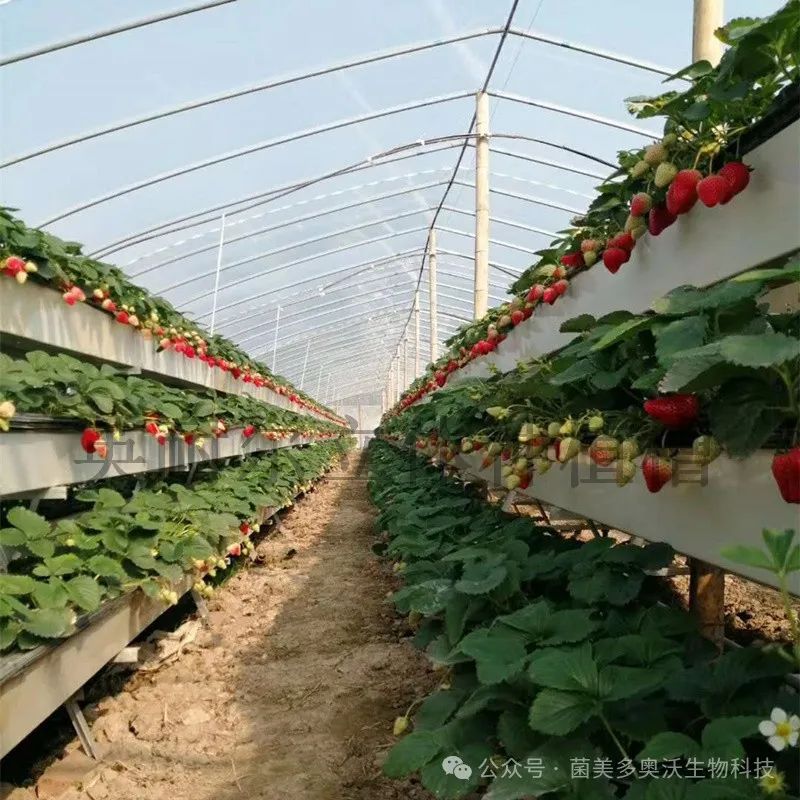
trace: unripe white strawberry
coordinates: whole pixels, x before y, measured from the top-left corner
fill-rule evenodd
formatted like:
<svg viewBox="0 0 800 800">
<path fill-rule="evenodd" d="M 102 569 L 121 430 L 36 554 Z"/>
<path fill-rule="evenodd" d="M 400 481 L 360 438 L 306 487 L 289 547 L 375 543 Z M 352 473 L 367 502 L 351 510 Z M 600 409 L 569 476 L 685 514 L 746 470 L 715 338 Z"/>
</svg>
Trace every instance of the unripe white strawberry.
<svg viewBox="0 0 800 800">
<path fill-rule="evenodd" d="M 619 459 L 616 464 L 616 484 L 621 487 L 624 486 L 632 480 L 636 473 L 636 466 L 631 460 L 623 459 Z"/>
<path fill-rule="evenodd" d="M 555 437 L 559 435 L 561 426 L 559 422 L 550 422 L 547 429 L 548 436 Z"/>
<path fill-rule="evenodd" d="M 38 267 L 35 262 L 29 260 L 25 262 L 24 269 L 26 273 L 34 273 L 38 272 Z"/>
<path fill-rule="evenodd" d="M 512 473 L 505 478 L 503 482 L 505 488 L 510 491 L 514 490 L 518 488 L 521 482 L 521 478 L 517 475 Z"/>
<path fill-rule="evenodd" d="M 94 298 L 100 300 L 102 300 L 105 296 L 105 294 L 102 289 L 98 288 L 95 288 L 92 293 Z"/>
<path fill-rule="evenodd" d="M 646 160 L 640 160 L 631 168 L 630 173 L 631 177 L 635 178 L 635 179 L 643 177 L 647 173 L 650 168 L 650 166 Z"/>
<path fill-rule="evenodd" d="M 654 182 L 657 187 L 662 188 L 668 187 L 677 174 L 678 170 L 676 166 L 670 162 L 664 162 L 659 164 L 656 170 L 654 178 Z"/>
<path fill-rule="evenodd" d="M 575 457 L 580 451 L 580 444 L 577 439 L 570 437 L 566 437 L 560 441 L 557 451 L 559 463 L 565 463 Z"/>
<path fill-rule="evenodd" d="M 602 429 L 604 425 L 604 420 L 602 416 L 598 415 L 594 415 L 589 418 L 588 423 L 588 428 L 590 432 L 596 432 Z"/>
<path fill-rule="evenodd" d="M 23 285 L 27 281 L 28 273 L 24 271 L 20 271 L 14 276 L 15 280 L 18 284 Z"/>
<path fill-rule="evenodd" d="M 656 142 L 645 149 L 644 160 L 648 165 L 655 166 L 660 165 L 667 158 L 667 150 L 661 142 Z"/>
<path fill-rule="evenodd" d="M 133 327 L 139 327 L 140 323 L 139 319 L 138 318 L 135 314 L 131 314 L 128 320 L 128 324 Z"/>
<path fill-rule="evenodd" d="M 631 461 L 640 454 L 640 449 L 635 439 L 624 439 L 619 446 L 619 457 L 623 460 Z"/>
<path fill-rule="evenodd" d="M 575 427 L 574 423 L 572 419 L 568 419 L 559 427 L 559 434 L 563 436 L 570 436 L 575 433 Z"/>
<path fill-rule="evenodd" d="M 393 735 L 397 737 L 401 736 L 409 727 L 409 720 L 407 716 L 402 716 L 396 718 L 394 722 L 393 729 Z"/>
</svg>

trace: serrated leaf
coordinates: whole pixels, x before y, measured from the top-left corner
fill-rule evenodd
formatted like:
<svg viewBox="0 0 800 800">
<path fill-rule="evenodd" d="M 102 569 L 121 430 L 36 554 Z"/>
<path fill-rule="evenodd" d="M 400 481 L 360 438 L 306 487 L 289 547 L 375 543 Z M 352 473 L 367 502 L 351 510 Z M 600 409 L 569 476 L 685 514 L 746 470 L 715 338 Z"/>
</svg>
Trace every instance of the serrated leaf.
<svg viewBox="0 0 800 800">
<path fill-rule="evenodd" d="M 77 555 L 71 554 L 64 554 L 57 556 L 44 559 L 44 564 L 50 575 L 59 576 L 71 574 L 80 571 L 83 565 L 82 561 Z"/>
<path fill-rule="evenodd" d="M 47 582 L 42 581 L 38 582 L 32 596 L 38 606 L 42 608 L 58 609 L 66 607 L 68 600 L 68 596 L 63 581 L 56 579 L 52 579 Z"/>
<path fill-rule="evenodd" d="M 44 517 L 22 506 L 17 506 L 10 509 L 7 514 L 7 519 L 10 524 L 21 530 L 30 538 L 37 539 L 47 536 L 50 531 L 50 525 Z"/>
<path fill-rule="evenodd" d="M 120 582 L 126 580 L 128 576 L 121 564 L 117 561 L 107 556 L 101 555 L 94 555 L 86 561 L 86 569 L 98 576 L 105 578 L 110 578 Z"/>
<path fill-rule="evenodd" d="M 70 599 L 73 603 L 84 611 L 91 612 L 97 609 L 100 605 L 103 592 L 102 588 L 97 581 L 86 575 L 81 575 L 72 578 L 64 584 L 65 588 Z"/>
<path fill-rule="evenodd" d="M 46 638 L 60 638 L 72 633 L 74 629 L 75 615 L 72 610 L 66 608 L 62 609 L 33 609 L 25 620 L 21 620 L 21 629 L 35 636 Z"/>
<path fill-rule="evenodd" d="M 708 318 L 703 314 L 682 318 L 654 328 L 654 334 L 656 341 L 656 353 L 659 363 L 665 366 L 669 366 L 673 359 L 687 350 L 695 348 L 703 345 L 708 325 Z"/>
<path fill-rule="evenodd" d="M 549 648 L 536 651 L 530 659 L 529 676 L 536 684 L 550 688 L 592 694 L 597 693 L 599 676 L 590 645 L 586 644 L 576 648 Z"/>
<path fill-rule="evenodd" d="M 388 777 L 397 778 L 402 778 L 420 769 L 439 753 L 440 747 L 439 740 L 434 733 L 427 731 L 415 731 L 403 738 L 392 747 L 383 766 L 383 771 Z"/>
<path fill-rule="evenodd" d="M 682 316 L 696 313 L 703 310 L 717 309 L 736 304 L 745 298 L 754 296 L 759 291 L 759 287 L 755 284 L 724 282 L 706 289 L 699 289 L 692 286 L 680 286 L 673 290 L 663 297 L 656 300 L 652 305 L 652 309 L 660 315 Z"/>
<path fill-rule="evenodd" d="M 36 587 L 37 583 L 33 578 L 23 575 L 17 575 L 0 572 L 0 595 L 22 596 L 31 594 Z"/>
<path fill-rule="evenodd" d="M 455 585 L 456 590 L 465 594 L 476 595 L 486 594 L 501 584 L 508 574 L 506 567 L 501 565 L 488 569 L 481 565 L 475 565 L 464 570 L 463 576 Z"/>
<path fill-rule="evenodd" d="M 650 739 L 637 757 L 638 761 L 649 759 L 663 760 L 695 755 L 698 751 L 698 744 L 690 737 L 682 733 L 669 731 L 656 734 Z"/>
<path fill-rule="evenodd" d="M 757 335 L 733 335 L 725 337 L 720 343 L 720 351 L 723 358 L 731 363 L 741 366 L 755 368 L 761 368 L 781 365 L 793 359 L 800 357 L 800 341 L 781 333 L 769 332 Z"/>
<path fill-rule="evenodd" d="M 608 332 L 598 341 L 591 348 L 592 351 L 600 351 L 620 341 L 627 339 L 631 339 L 641 331 L 650 327 L 657 321 L 657 317 L 637 317 L 623 322 Z"/>
<path fill-rule="evenodd" d="M 571 733 L 593 716 L 597 708 L 596 701 L 587 695 L 553 689 L 544 689 L 537 694 L 531 707 L 529 718 L 529 724 L 535 730 L 543 733 L 561 736 Z"/>
</svg>

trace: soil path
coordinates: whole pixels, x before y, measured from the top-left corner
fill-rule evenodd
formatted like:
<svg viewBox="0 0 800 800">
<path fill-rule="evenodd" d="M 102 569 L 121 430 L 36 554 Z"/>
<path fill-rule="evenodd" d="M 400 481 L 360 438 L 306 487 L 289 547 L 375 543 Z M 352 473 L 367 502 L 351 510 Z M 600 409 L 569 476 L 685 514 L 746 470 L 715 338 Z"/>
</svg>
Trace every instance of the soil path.
<svg viewBox="0 0 800 800">
<path fill-rule="evenodd" d="M 93 727 L 97 740 L 109 749 L 102 768 L 62 797 L 66 800 L 256 800 L 422 800 L 432 797 L 417 784 L 392 782 L 380 775 L 380 764 L 392 738 L 392 721 L 436 682 L 424 659 L 413 649 L 384 599 L 393 579 L 371 554 L 375 511 L 368 501 L 363 461 L 351 456 L 349 465 L 336 472 L 284 516 L 280 530 L 267 537 L 257 549 L 264 563 L 239 572 L 212 600 L 210 624 L 178 662 L 150 674 L 137 674 L 123 694 L 101 701 Z"/>
</svg>

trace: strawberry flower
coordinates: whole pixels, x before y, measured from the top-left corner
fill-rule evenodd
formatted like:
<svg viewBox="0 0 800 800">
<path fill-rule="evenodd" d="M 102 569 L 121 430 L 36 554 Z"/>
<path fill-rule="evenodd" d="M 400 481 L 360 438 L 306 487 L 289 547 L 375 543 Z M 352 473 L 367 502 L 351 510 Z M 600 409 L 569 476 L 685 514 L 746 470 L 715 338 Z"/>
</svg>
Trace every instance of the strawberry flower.
<svg viewBox="0 0 800 800">
<path fill-rule="evenodd" d="M 789 716 L 783 709 L 776 707 L 772 711 L 769 720 L 762 721 L 758 727 L 761 734 L 766 737 L 771 747 L 777 751 L 781 751 L 788 746 L 792 747 L 796 745 L 800 736 L 800 718 L 796 715 Z"/>
</svg>

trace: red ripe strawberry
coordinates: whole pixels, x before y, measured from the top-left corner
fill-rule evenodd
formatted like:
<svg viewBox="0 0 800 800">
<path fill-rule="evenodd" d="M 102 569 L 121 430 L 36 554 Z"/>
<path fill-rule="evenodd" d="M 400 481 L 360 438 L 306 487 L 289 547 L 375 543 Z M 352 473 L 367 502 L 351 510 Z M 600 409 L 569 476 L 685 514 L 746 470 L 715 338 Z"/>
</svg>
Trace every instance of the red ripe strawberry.
<svg viewBox="0 0 800 800">
<path fill-rule="evenodd" d="M 648 230 L 652 235 L 657 236 L 664 230 L 676 221 L 676 215 L 670 212 L 666 206 L 660 205 L 652 208 L 648 216 Z"/>
<path fill-rule="evenodd" d="M 13 277 L 20 272 L 25 271 L 25 263 L 23 259 L 15 256 L 9 256 L 4 263 L 3 272 L 8 276 Z"/>
<path fill-rule="evenodd" d="M 566 279 L 562 279 L 555 282 L 551 287 L 557 292 L 559 296 L 563 295 L 569 289 L 569 283 Z"/>
<path fill-rule="evenodd" d="M 532 479 L 532 474 L 530 471 L 526 471 L 521 477 L 520 475 L 520 481 L 517 488 L 521 490 L 525 490 L 530 486 Z"/>
<path fill-rule="evenodd" d="M 81 446 L 84 451 L 88 453 L 92 453 L 95 452 L 95 445 L 101 438 L 101 434 L 95 428 L 86 428 L 81 435 Z"/>
<path fill-rule="evenodd" d="M 584 266 L 583 254 L 580 252 L 564 254 L 560 259 L 560 263 L 564 266 L 570 268 L 575 268 Z"/>
<path fill-rule="evenodd" d="M 529 319 L 533 314 L 533 310 L 535 310 L 531 307 L 526 307 L 523 311 L 524 320 L 525 319 Z"/>
<path fill-rule="evenodd" d="M 617 272 L 623 264 L 629 260 L 630 256 L 627 250 L 617 247 L 612 247 L 607 249 L 603 253 L 603 262 L 606 268 L 613 274 Z"/>
<path fill-rule="evenodd" d="M 795 446 L 790 452 L 775 455 L 772 462 L 772 473 L 784 501 L 788 503 L 800 503 L 800 446 Z"/>
<path fill-rule="evenodd" d="M 243 436 L 248 439 L 254 436 L 256 432 L 256 427 L 251 424 L 246 426 L 243 430 Z"/>
<path fill-rule="evenodd" d="M 554 287 L 550 287 L 545 290 L 543 296 L 543 301 L 551 305 L 554 304 L 558 297 L 560 296 L 558 291 Z"/>
<path fill-rule="evenodd" d="M 729 162 L 720 169 L 717 174 L 723 177 L 729 184 L 731 191 L 731 197 L 743 191 L 749 183 L 750 179 L 750 170 L 748 166 L 741 162 Z"/>
<path fill-rule="evenodd" d="M 675 178 L 667 190 L 666 201 L 667 210 L 674 216 L 686 213 L 693 207 L 697 200 L 697 184 L 702 179 L 702 175 L 697 169 L 686 169 L 678 172 Z"/>
<path fill-rule="evenodd" d="M 194 443 L 195 439 L 195 435 L 190 433 L 188 434 L 184 434 L 183 439 L 185 443 L 185 444 L 190 446 Z"/>
<path fill-rule="evenodd" d="M 156 422 L 151 420 L 145 424 L 145 430 L 148 434 L 152 436 L 156 436 L 159 432 L 158 426 Z"/>
<path fill-rule="evenodd" d="M 534 303 L 542 298 L 545 290 L 545 287 L 541 284 L 534 284 L 529 291 L 526 297 L 526 301 L 530 303 Z"/>
<path fill-rule="evenodd" d="M 627 251 L 630 253 L 635 245 L 635 240 L 629 232 L 623 232 L 609 239 L 607 246 L 609 248 L 620 248 Z"/>
<path fill-rule="evenodd" d="M 524 318 L 524 314 L 522 310 L 516 310 L 511 313 L 512 324 L 516 326 L 521 322 L 522 322 Z"/>
<path fill-rule="evenodd" d="M 600 248 L 600 244 L 597 240 L 593 239 L 586 239 L 582 241 L 580 247 L 583 254 L 590 251 L 596 251 Z"/>
<path fill-rule="evenodd" d="M 645 482 L 648 489 L 651 493 L 656 493 L 672 479 L 672 465 L 670 460 L 654 455 L 646 455 L 642 462 L 642 470 Z"/>
<path fill-rule="evenodd" d="M 441 387 L 445 384 L 447 377 L 446 373 L 438 369 L 435 374 L 435 381 L 438 386 Z"/>
<path fill-rule="evenodd" d="M 698 182 L 697 187 L 697 193 L 701 202 L 708 207 L 713 207 L 719 204 L 723 204 L 732 197 L 732 189 L 727 179 L 719 175 L 710 175 Z"/>
<path fill-rule="evenodd" d="M 110 298 L 106 297 L 101 304 L 101 308 L 111 313 L 116 313 L 116 305 Z"/>
<path fill-rule="evenodd" d="M 558 266 L 554 268 L 552 273 L 550 277 L 554 279 L 558 280 L 565 277 L 568 273 L 566 269 L 562 266 Z"/>
<path fill-rule="evenodd" d="M 630 215 L 637 217 L 643 216 L 648 213 L 652 206 L 652 198 L 645 192 L 638 193 L 632 198 L 630 206 Z"/>
<path fill-rule="evenodd" d="M 682 428 L 691 425 L 697 418 L 699 414 L 699 402 L 697 396 L 692 394 L 673 394 L 647 400 L 644 404 L 644 411 L 651 417 L 669 428 Z"/>
<path fill-rule="evenodd" d="M 123 324 L 128 324 L 129 320 L 129 316 L 127 312 L 123 310 L 119 310 L 116 314 L 115 318 L 118 323 Z"/>
</svg>

